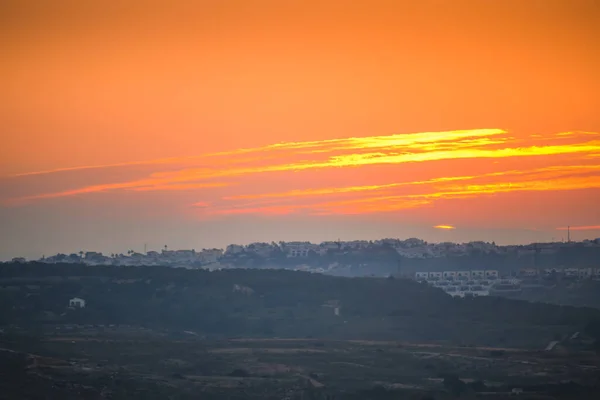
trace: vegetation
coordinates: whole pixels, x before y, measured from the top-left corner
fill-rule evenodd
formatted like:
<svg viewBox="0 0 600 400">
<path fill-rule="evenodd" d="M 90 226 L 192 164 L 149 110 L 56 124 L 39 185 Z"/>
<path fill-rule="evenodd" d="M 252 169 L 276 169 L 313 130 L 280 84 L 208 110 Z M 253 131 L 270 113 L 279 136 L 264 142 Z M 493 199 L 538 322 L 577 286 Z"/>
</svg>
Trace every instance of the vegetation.
<svg viewBox="0 0 600 400">
<path fill-rule="evenodd" d="M 285 270 L 258 270 L 236 269 L 215 271 L 176 269 L 160 267 L 116 267 L 34 263 L 30 264 L 6 264 L 0 267 L 0 290 L 1 324 L 43 327 L 48 324 L 65 323 L 94 324 L 124 324 L 174 330 L 189 330 L 205 336 L 310 337 L 363 339 L 450 341 L 461 344 L 480 344 L 542 348 L 557 335 L 563 335 L 581 330 L 591 321 L 600 317 L 600 310 L 527 302 L 494 297 L 468 298 L 452 298 L 442 291 L 413 281 L 401 279 L 345 278 Z M 80 310 L 66 310 L 71 297 L 80 297 L 86 300 L 87 308 Z M 333 313 L 337 306 L 340 316 Z"/>
<path fill-rule="evenodd" d="M 598 389 L 597 372 L 600 360 L 593 350 L 600 338 L 600 310 L 521 301 L 496 297 L 452 298 L 440 290 L 408 279 L 348 278 L 285 270 L 235 269 L 216 271 L 176 269 L 161 267 L 118 267 L 31 263 L 0 265 L 0 398 L 131 399 L 313 399 L 317 400 L 384 399 L 451 399 L 493 394 L 496 399 L 508 398 L 512 388 L 519 387 L 539 398 L 595 398 Z M 561 341 L 561 352 L 552 353 L 541 351 L 552 340 Z M 86 300 L 85 309 L 67 307 L 73 296 Z M 576 344 L 566 340 L 581 331 Z M 578 342 L 584 335 L 589 344 Z"/>
<path fill-rule="evenodd" d="M 393 342 L 367 341 L 338 341 L 318 340 L 323 346 L 316 346 L 316 339 L 248 339 L 208 340 L 192 337 L 184 340 L 138 332 L 134 340 L 127 332 L 116 329 L 110 332 L 71 332 L 67 335 L 47 335 L 40 340 L 0 336 L 0 398 L 131 399 L 259 399 L 372 400 L 393 399 L 435 400 L 476 397 L 480 393 L 484 398 L 509 399 L 512 388 L 519 387 L 536 398 L 553 399 L 595 399 L 599 388 L 595 369 L 600 365 L 598 357 L 592 358 L 584 352 L 547 354 L 535 351 L 509 350 L 503 359 L 490 359 L 483 348 L 442 346 L 410 345 L 399 347 Z M 579 364 L 585 358 L 586 365 Z"/>
</svg>

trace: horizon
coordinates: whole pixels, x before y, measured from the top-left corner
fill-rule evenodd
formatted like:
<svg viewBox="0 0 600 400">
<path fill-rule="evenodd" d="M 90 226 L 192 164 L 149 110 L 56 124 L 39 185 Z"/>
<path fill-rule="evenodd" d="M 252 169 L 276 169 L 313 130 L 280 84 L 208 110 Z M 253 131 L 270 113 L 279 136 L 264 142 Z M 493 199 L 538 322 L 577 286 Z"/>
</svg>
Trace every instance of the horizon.
<svg viewBox="0 0 600 400">
<path fill-rule="evenodd" d="M 305 240 L 284 241 L 271 241 L 239 243 L 230 243 L 216 247 L 203 247 L 196 251 L 196 247 L 190 248 L 174 248 L 166 244 L 161 247 L 148 248 L 146 243 L 141 246 L 145 249 L 139 251 L 133 248 L 117 252 L 111 251 L 101 251 L 97 249 L 81 249 L 77 251 L 68 251 L 49 254 L 45 254 L 31 258 L 20 256 L 16 256 L 9 259 L 0 259 L 0 262 L 9 262 L 17 258 L 24 258 L 28 261 L 38 261 L 46 257 L 50 257 L 61 254 L 68 255 L 90 252 L 94 252 L 107 256 L 129 256 L 128 251 L 132 251 L 137 254 L 148 254 L 149 252 L 180 251 L 194 251 L 197 253 L 207 250 L 220 250 L 225 251 L 229 245 L 234 245 L 246 247 L 252 244 L 263 243 L 269 244 L 274 243 L 278 245 L 282 242 L 286 244 L 293 243 L 309 243 L 312 245 L 319 245 L 326 243 L 338 242 L 343 243 L 359 241 L 366 241 L 374 243 L 385 240 L 393 240 L 404 241 L 412 239 L 424 240 L 419 238 L 413 237 L 401 238 L 384 237 L 377 239 L 369 239 L 328 240 L 317 242 Z M 434 242 L 424 241 L 426 245 L 437 245 L 447 243 L 451 243 L 457 245 L 468 245 L 466 244 L 481 242 L 499 247 L 526 246 L 548 244 L 554 245 L 565 244 L 580 244 L 588 242 L 598 242 L 600 238 L 591 239 L 573 240 L 567 241 L 564 237 L 560 240 L 544 242 L 535 242 L 512 244 L 502 244 L 491 241 L 483 241 L 477 240 L 465 242 L 441 241 Z"/>
<path fill-rule="evenodd" d="M 42 1 L 31 3 L 9 0 L 3 3 L 0 43 L 6 48 L 1 73 L 0 117 L 6 137 L 0 152 L 0 260 L 93 250 L 104 252 L 141 248 L 221 248 L 232 243 L 308 240 L 312 242 L 417 236 L 428 242 L 493 242 L 504 245 L 555 242 L 568 238 L 577 241 L 600 238 L 600 73 L 600 53 L 596 50 L 600 29 L 600 4 L 594 0 L 418 1 L 305 1 L 245 0 L 107 3 L 99 2 Z"/>
</svg>

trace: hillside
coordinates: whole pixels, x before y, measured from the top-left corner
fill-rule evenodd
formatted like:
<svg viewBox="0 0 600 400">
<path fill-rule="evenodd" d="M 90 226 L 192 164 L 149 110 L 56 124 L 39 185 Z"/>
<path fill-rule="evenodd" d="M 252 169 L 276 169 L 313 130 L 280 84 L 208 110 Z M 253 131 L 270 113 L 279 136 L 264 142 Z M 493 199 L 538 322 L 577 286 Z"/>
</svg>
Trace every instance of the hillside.
<svg viewBox="0 0 600 400">
<path fill-rule="evenodd" d="M 176 331 L 191 331 L 198 335 L 210 337 L 313 337 L 344 339 L 443 341 L 467 345 L 471 344 L 542 348 L 550 341 L 584 328 L 588 322 L 600 318 L 600 310 L 527 302 L 494 297 L 467 299 L 452 298 L 441 291 L 409 280 L 370 278 L 348 278 L 281 270 L 250 270 L 238 269 L 215 271 L 175 269 L 160 267 L 118 267 L 48 264 L 4 264 L 0 269 L 0 324 L 43 329 L 59 324 L 118 324 Z M 84 298 L 87 306 L 82 309 L 68 309 L 69 298 Z"/>
<path fill-rule="evenodd" d="M 523 290 L 515 292 L 497 293 L 501 296 L 533 302 L 540 302 L 581 307 L 592 307 L 600 309 L 600 281 L 587 279 L 581 280 L 570 279 L 554 280 L 548 279 L 539 284 L 540 280 L 525 280 L 522 283 Z M 534 281 L 533 286 L 529 282 Z"/>
</svg>

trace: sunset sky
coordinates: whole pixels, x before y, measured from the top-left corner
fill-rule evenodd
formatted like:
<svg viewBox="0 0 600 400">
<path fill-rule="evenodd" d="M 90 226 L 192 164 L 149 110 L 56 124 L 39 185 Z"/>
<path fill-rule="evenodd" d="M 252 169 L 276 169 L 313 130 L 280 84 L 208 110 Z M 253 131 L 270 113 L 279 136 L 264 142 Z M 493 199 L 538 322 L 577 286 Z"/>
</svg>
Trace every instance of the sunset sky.
<svg viewBox="0 0 600 400">
<path fill-rule="evenodd" d="M 148 249 L 223 247 L 229 243 L 289 240 L 313 241 L 418 237 L 428 241 L 494 241 L 500 244 L 561 240 L 570 224 L 572 239 L 600 238 L 600 2 L 593 0 L 394 0 L 305 0 L 101 1 L 0 0 L 0 123 L 0 260 L 17 256 L 38 257 L 59 252 L 102 251 L 106 253 Z"/>
</svg>

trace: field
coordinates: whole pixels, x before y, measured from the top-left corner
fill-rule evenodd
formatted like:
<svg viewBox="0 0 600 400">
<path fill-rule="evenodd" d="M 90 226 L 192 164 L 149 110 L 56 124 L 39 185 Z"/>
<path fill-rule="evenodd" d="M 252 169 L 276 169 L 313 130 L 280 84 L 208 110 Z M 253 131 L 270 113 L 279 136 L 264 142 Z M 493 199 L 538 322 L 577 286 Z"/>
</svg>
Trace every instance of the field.
<svg viewBox="0 0 600 400">
<path fill-rule="evenodd" d="M 0 399 L 265 399 L 324 400 L 506 398 L 522 390 L 521 398 L 552 399 L 599 398 L 600 309 L 536 303 L 495 297 L 454 299 L 440 290 L 405 279 L 345 278 L 282 270 L 190 270 L 159 267 L 104 267 L 100 266 L 15 264 L 0 269 Z M 85 299 L 85 307 L 71 307 L 71 298 Z M 552 351 L 543 350 L 552 342 Z"/>
<path fill-rule="evenodd" d="M 593 396 L 600 365 L 600 358 L 594 352 L 561 348 L 551 351 L 502 348 L 454 346 L 442 343 L 411 343 L 390 341 L 234 338 L 217 340 L 206 339 L 193 332 L 162 332 L 133 327 L 113 326 L 109 327 L 75 326 L 67 332 L 63 329 L 34 336 L 23 334 L 5 334 L 1 336 L 0 347 L 1 383 L 0 398 L 129 399 L 254 399 L 333 399 L 426 398 L 441 399 L 465 396 L 497 399 L 509 396 L 513 388 L 523 388 L 522 398 L 584 398 Z"/>
</svg>

